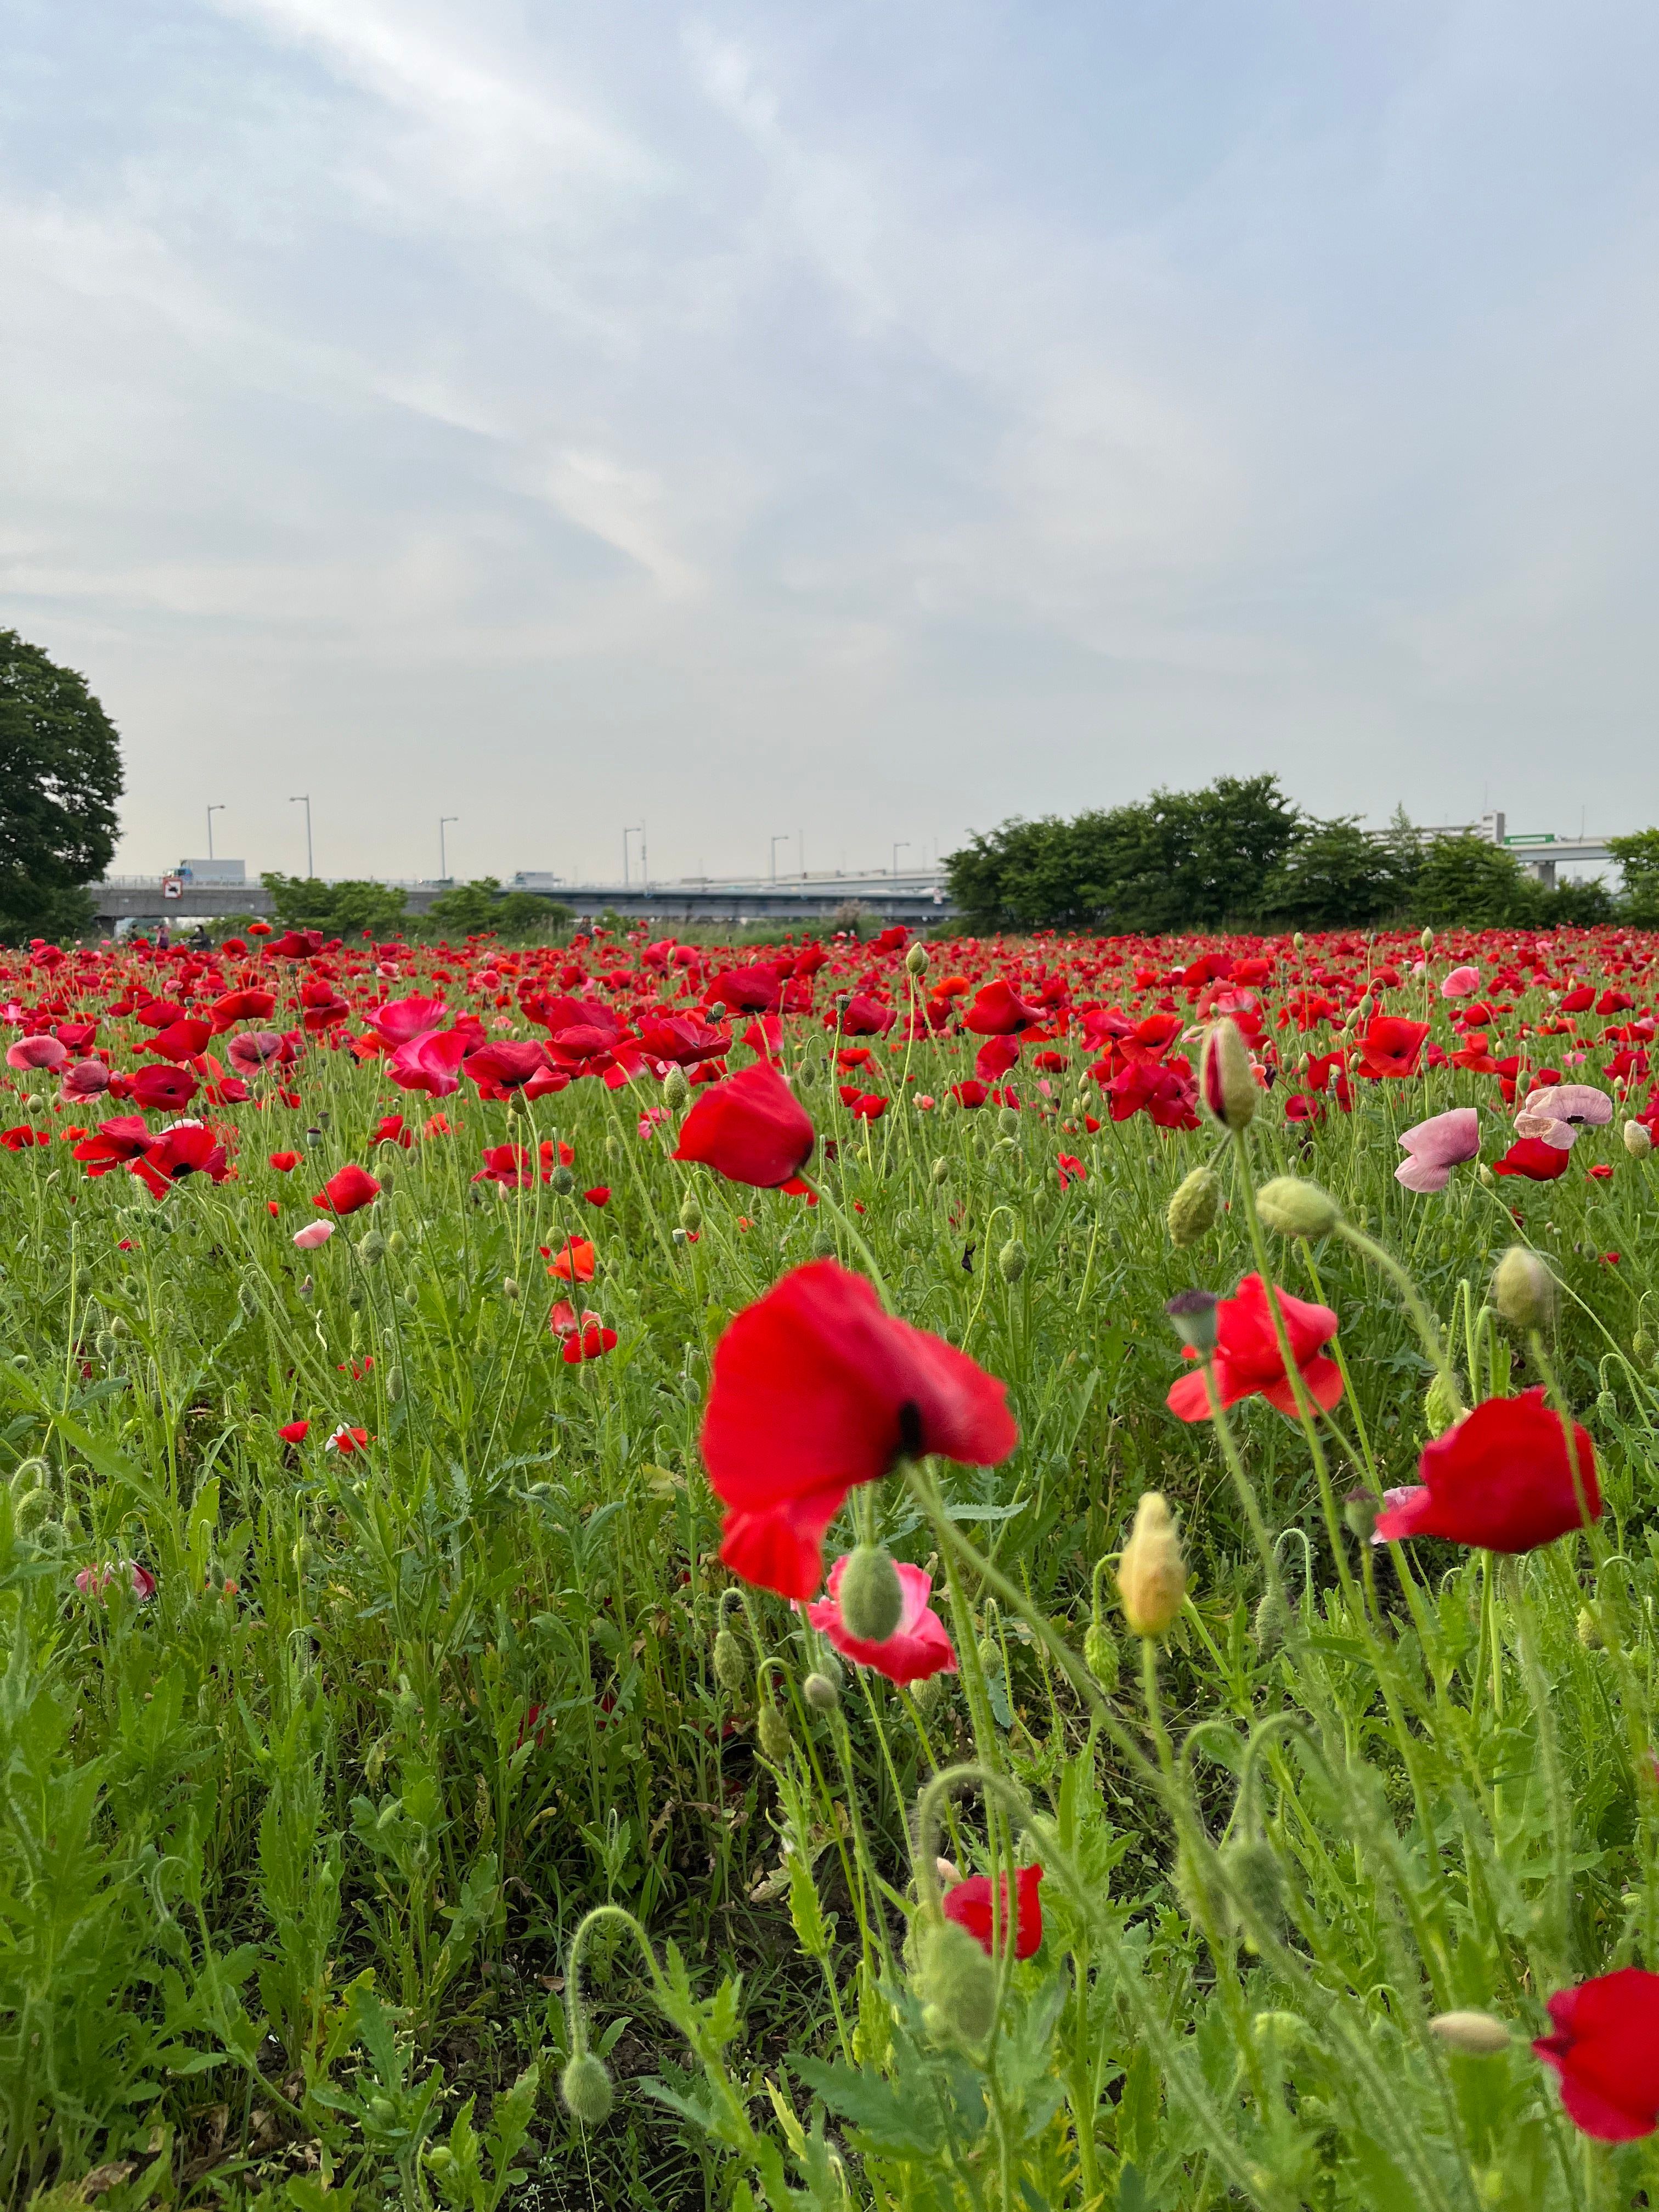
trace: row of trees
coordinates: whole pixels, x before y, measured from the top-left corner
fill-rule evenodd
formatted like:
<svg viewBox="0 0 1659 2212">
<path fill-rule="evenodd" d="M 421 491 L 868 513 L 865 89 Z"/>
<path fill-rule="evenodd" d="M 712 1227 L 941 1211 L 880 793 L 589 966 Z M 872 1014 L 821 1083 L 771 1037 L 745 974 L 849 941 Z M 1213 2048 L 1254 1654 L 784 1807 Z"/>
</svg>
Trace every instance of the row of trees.
<svg viewBox="0 0 1659 2212">
<path fill-rule="evenodd" d="M 124 787 L 117 732 L 80 675 L 58 665 L 12 629 L 0 629 L 0 944 L 21 944 L 35 935 L 70 939 L 90 928 L 93 904 L 83 886 L 102 876 L 113 855 L 118 825 L 116 805 Z"/>
<path fill-rule="evenodd" d="M 573 909 L 532 893 L 503 890 L 498 879 L 488 877 L 453 886 L 419 916 L 407 915 L 407 893 L 399 887 L 367 879 L 330 882 L 270 872 L 260 878 L 271 897 L 275 921 L 282 927 L 322 929 L 328 937 L 356 938 L 367 932 L 378 939 L 422 937 L 454 940 L 486 931 L 513 941 L 531 941 L 558 933 L 574 921 Z"/>
<path fill-rule="evenodd" d="M 1542 887 L 1509 850 L 1469 835 L 1422 840 L 1401 809 L 1383 837 L 1369 836 L 1353 816 L 1322 819 L 1303 813 L 1268 774 L 1243 778 L 1224 776 L 1194 793 L 1158 791 L 1143 802 L 1064 817 L 1013 818 L 946 857 L 950 890 L 966 926 L 977 929 L 1093 928 L 1140 933 L 1229 927 L 1301 930 L 1405 921 L 1492 927 L 1590 923 L 1621 915 L 1659 924 L 1659 830 L 1610 842 L 1626 870 L 1626 897 L 1618 907 L 1601 883 Z"/>
</svg>

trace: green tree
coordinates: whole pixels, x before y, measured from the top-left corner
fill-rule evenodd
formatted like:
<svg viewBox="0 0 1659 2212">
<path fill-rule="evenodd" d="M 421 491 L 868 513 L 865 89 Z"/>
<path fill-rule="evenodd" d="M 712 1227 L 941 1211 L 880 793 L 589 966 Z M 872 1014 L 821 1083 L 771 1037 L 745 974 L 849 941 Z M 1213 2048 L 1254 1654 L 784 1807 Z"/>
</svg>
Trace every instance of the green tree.
<svg viewBox="0 0 1659 2212">
<path fill-rule="evenodd" d="M 455 886 L 435 899 L 422 920 L 429 934 L 457 939 L 487 933 L 518 942 L 558 934 L 574 919 L 572 908 L 532 892 L 502 890 L 497 878 L 483 878 Z"/>
<path fill-rule="evenodd" d="M 1649 828 L 1628 836 L 1607 839 L 1608 851 L 1622 870 L 1624 888 L 1622 905 L 1627 917 L 1645 926 L 1659 926 L 1659 828 Z"/>
<path fill-rule="evenodd" d="M 1545 893 L 1524 873 L 1514 854 L 1474 834 L 1435 838 L 1425 849 L 1411 897 L 1413 917 L 1432 924 L 1462 924 L 1474 927 L 1506 927 L 1536 920 L 1544 906 Z"/>
<path fill-rule="evenodd" d="M 82 886 L 100 878 L 112 857 L 118 825 L 116 804 L 125 788 L 117 731 L 82 676 L 57 664 L 12 629 L 0 629 L 0 941 L 20 944 L 32 936 L 75 935 L 90 927 L 94 908 Z"/>
<path fill-rule="evenodd" d="M 1405 892 L 1399 851 L 1389 840 L 1370 837 L 1352 817 L 1309 821 L 1264 885 L 1261 914 L 1283 926 L 1309 930 L 1378 922 L 1397 912 Z"/>
<path fill-rule="evenodd" d="M 272 898 L 275 920 L 281 927 L 321 929 L 326 935 L 349 939 L 367 933 L 379 939 L 399 933 L 408 896 L 403 889 L 368 879 L 349 879 L 330 883 L 313 878 L 301 878 L 269 871 L 260 878 Z"/>
</svg>

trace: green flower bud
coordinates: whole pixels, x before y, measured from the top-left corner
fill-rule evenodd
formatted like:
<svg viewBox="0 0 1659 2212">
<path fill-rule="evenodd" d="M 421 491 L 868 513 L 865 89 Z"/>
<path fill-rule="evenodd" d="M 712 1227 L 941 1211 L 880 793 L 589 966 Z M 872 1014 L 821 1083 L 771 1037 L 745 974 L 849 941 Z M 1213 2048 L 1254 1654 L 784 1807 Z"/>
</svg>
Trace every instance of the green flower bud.
<svg viewBox="0 0 1659 2212">
<path fill-rule="evenodd" d="M 780 1764 L 788 1757 L 792 1746 L 792 1740 L 787 1720 L 778 1708 L 769 1701 L 761 1705 L 757 1719 L 757 1734 L 761 1749 L 766 1757 L 775 1764 Z"/>
<path fill-rule="evenodd" d="M 420 1304 L 420 1293 L 416 1285 L 410 1283 L 406 1285 L 402 1294 L 405 1305 L 411 1309 L 417 1309 Z"/>
<path fill-rule="evenodd" d="M 713 1659 L 714 1674 L 720 1686 L 733 1696 L 740 1694 L 747 1686 L 748 1673 L 741 1645 L 735 1633 L 727 1627 L 722 1627 L 714 1638 Z"/>
<path fill-rule="evenodd" d="M 808 1705 L 816 1711 L 827 1713 L 835 1711 L 841 1702 L 838 1685 L 827 1674 L 815 1669 L 807 1675 L 803 1684 L 803 1693 Z"/>
<path fill-rule="evenodd" d="M 1604 1420 L 1616 1414 L 1618 1408 L 1616 1395 L 1611 1390 L 1604 1389 L 1598 1393 L 1596 1402 L 1596 1411 Z"/>
<path fill-rule="evenodd" d="M 360 1241 L 356 1248 L 359 1255 L 365 1264 L 372 1266 L 378 1265 L 384 1258 L 386 1249 L 386 1237 L 377 1231 L 370 1230 Z"/>
<path fill-rule="evenodd" d="M 377 1176 L 383 1195 L 390 1194 L 396 1186 L 398 1170 L 389 1164 L 378 1169 Z"/>
<path fill-rule="evenodd" d="M 999 1129 L 1003 1135 L 1012 1137 L 1018 1134 L 1021 1126 L 1020 1114 L 1018 1109 L 1006 1106 L 999 1110 L 998 1120 Z"/>
<path fill-rule="evenodd" d="M 1166 1635 L 1180 1611 L 1187 1587 L 1186 1570 L 1176 1528 L 1163 1494 L 1152 1490 L 1139 1498 L 1130 1536 L 1121 1555 L 1116 1577 L 1127 1622 L 1133 1634 L 1158 1639 Z"/>
<path fill-rule="evenodd" d="M 1207 1233 L 1216 1219 L 1221 1204 L 1221 1180 L 1210 1167 L 1202 1165 L 1194 1168 L 1179 1186 L 1170 1201 L 1166 1218 L 1170 1240 L 1177 1249 L 1187 1249 Z"/>
<path fill-rule="evenodd" d="M 892 1559 L 884 1549 L 861 1544 L 853 1552 L 842 1571 L 837 1593 L 842 1624 L 848 1634 L 860 1642 L 884 1643 L 892 1635 L 899 1625 L 903 1607 L 902 1590 Z"/>
<path fill-rule="evenodd" d="M 1580 1609 L 1577 1617 L 1576 1628 L 1578 1642 L 1586 1650 L 1597 1650 L 1605 1648 L 1605 1640 L 1595 1613 L 1587 1607 Z"/>
<path fill-rule="evenodd" d="M 919 976 L 927 972 L 929 963 L 929 957 L 925 946 L 918 941 L 909 947 L 905 957 L 905 965 L 908 971 L 912 976 Z"/>
<path fill-rule="evenodd" d="M 516 1303 L 520 1295 L 520 1286 L 516 1279 L 508 1276 L 502 1279 L 501 1292 L 504 1298 L 510 1303 Z"/>
<path fill-rule="evenodd" d="M 620 1138 L 613 1133 L 606 1138 L 605 1149 L 607 1158 L 614 1164 L 619 1164 L 625 1158 L 625 1149 Z"/>
<path fill-rule="evenodd" d="M 1426 953 L 1431 950 L 1435 942 L 1435 933 L 1431 927 L 1425 927 L 1422 932 L 1419 940 L 1421 949 Z"/>
<path fill-rule="evenodd" d="M 296 1286 L 297 1294 L 301 1300 L 308 1301 L 313 1297 L 314 1287 L 313 1278 L 308 1273 L 303 1277 Z"/>
<path fill-rule="evenodd" d="M 944 1674 L 939 1674 L 920 1680 L 910 1686 L 910 1697 L 920 1712 L 926 1716 L 942 1698 L 945 1687 Z"/>
<path fill-rule="evenodd" d="M 404 1373 L 401 1366 L 394 1366 L 389 1370 L 386 1380 L 386 1394 L 389 1401 L 394 1404 L 400 1402 L 404 1395 L 405 1383 Z"/>
<path fill-rule="evenodd" d="M 994 1636 L 988 1634 L 979 1641 L 976 1648 L 981 1667 L 988 1678 L 994 1679 L 1004 1673 L 1006 1666 L 1005 1656 L 1000 1642 Z"/>
<path fill-rule="evenodd" d="M 568 1195 L 575 1188 L 575 1179 L 571 1169 L 560 1164 L 553 1169 L 549 1179 L 550 1188 L 559 1195 Z"/>
<path fill-rule="evenodd" d="M 941 1917 L 931 1920 L 918 1939 L 915 1988 L 925 2008 L 925 2021 L 930 2033 L 939 2041 L 960 2041 L 977 2047 L 991 2033 L 996 2016 L 996 1971 L 988 1954 L 964 1927 Z"/>
<path fill-rule="evenodd" d="M 1265 1225 L 1282 1235 L 1314 1238 L 1328 1235 L 1340 1220 L 1340 1212 L 1334 1200 L 1317 1184 L 1295 1176 L 1279 1176 L 1267 1182 L 1256 1194 L 1259 1216 Z"/>
<path fill-rule="evenodd" d="M 1513 2039 L 1510 2030 L 1499 2021 L 1487 2014 L 1472 2010 L 1459 2010 L 1435 2015 L 1427 2023 L 1429 2029 L 1445 2046 L 1464 2056 L 1494 2056 L 1512 2047 Z"/>
<path fill-rule="evenodd" d="M 409 1248 L 409 1238 L 401 1229 L 393 1229 L 386 1237 L 386 1248 L 389 1254 L 395 1257 L 402 1255 Z"/>
<path fill-rule="evenodd" d="M 1522 1331 L 1541 1330 L 1547 1326 L 1553 1314 L 1555 1285 L 1552 1275 L 1539 1258 L 1526 1247 L 1511 1246 L 1501 1258 L 1493 1278 L 1492 1301 L 1504 1319 L 1513 1327 Z"/>
<path fill-rule="evenodd" d="M 1425 1392 L 1424 1410 L 1425 1425 L 1431 1436 L 1437 1437 L 1443 1433 L 1460 1415 L 1462 1410 L 1459 1395 L 1437 1370 Z"/>
<path fill-rule="evenodd" d="M 1632 1121 L 1626 1123 L 1622 1132 L 1622 1139 L 1628 1155 L 1634 1160 L 1641 1161 L 1648 1158 L 1654 1147 L 1650 1133 L 1644 1124 Z"/>
<path fill-rule="evenodd" d="M 1255 1617 L 1255 1632 L 1258 1646 L 1264 1656 L 1268 1656 L 1280 1645 L 1290 1632 L 1291 1618 L 1288 1604 L 1281 1589 L 1276 1584 L 1267 1590 L 1259 1602 Z"/>
<path fill-rule="evenodd" d="M 942 1185 L 950 1178 L 951 1164 L 947 1158 L 940 1158 L 934 1160 L 931 1172 L 932 1181 L 935 1188 Z"/>
<path fill-rule="evenodd" d="M 834 1238 L 827 1231 L 820 1230 L 812 1239 L 811 1248 L 813 1256 L 817 1258 L 827 1258 L 835 1256 L 836 1248 Z"/>
<path fill-rule="evenodd" d="M 1089 1671 L 1103 1691 L 1109 1692 L 1115 1688 L 1119 1678 L 1120 1657 L 1117 1643 L 1103 1622 L 1095 1620 L 1091 1622 L 1084 1638 L 1083 1655 Z"/>
<path fill-rule="evenodd" d="M 670 1067 L 663 1080 L 661 1094 L 664 1103 L 674 1113 L 684 1108 L 690 1096 L 690 1084 L 683 1068 L 676 1064 Z"/>
<path fill-rule="evenodd" d="M 688 1232 L 694 1232 L 701 1229 L 703 1218 L 702 1207 L 695 1194 L 688 1192 L 680 1208 L 679 1219 L 681 1227 Z"/>
<path fill-rule="evenodd" d="M 709 1004 L 708 1010 L 708 1016 L 711 1024 L 716 1024 L 724 1018 L 727 1011 L 726 1004 L 722 1000 L 716 1000 Z"/>
<path fill-rule="evenodd" d="M 997 1261 L 999 1271 L 1003 1281 L 1011 1286 L 1018 1283 L 1024 1273 L 1027 1263 L 1027 1253 L 1023 1243 L 1012 1237 L 1000 1250 Z"/>
<path fill-rule="evenodd" d="M 596 2127 L 606 2120 L 613 2106 L 614 2094 L 610 2075 L 602 2060 L 590 2051 L 574 2055 L 564 2068 L 561 2082 L 562 2096 L 568 2112 L 583 2127 Z"/>
<path fill-rule="evenodd" d="M 238 1300 L 243 1312 L 249 1318 L 256 1318 L 261 1308 L 258 1290 L 251 1281 L 245 1280 L 239 1285 Z"/>
<path fill-rule="evenodd" d="M 1236 1903 L 1234 1918 L 1243 1919 L 1241 1905 L 1275 1934 L 1282 1930 L 1285 1917 L 1285 1887 L 1283 1869 L 1276 1852 L 1265 1838 L 1237 1838 L 1220 1849 L 1218 1863 Z M 1244 1939 L 1247 1949 L 1255 1952 L 1259 1948 L 1246 1921 Z"/>
</svg>

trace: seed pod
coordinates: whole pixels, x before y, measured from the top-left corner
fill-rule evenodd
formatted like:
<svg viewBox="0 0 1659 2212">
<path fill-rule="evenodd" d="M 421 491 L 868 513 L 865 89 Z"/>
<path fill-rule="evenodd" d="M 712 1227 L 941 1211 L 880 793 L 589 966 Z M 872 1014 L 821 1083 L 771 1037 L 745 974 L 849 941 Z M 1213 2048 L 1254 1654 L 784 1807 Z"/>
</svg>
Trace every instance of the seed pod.
<svg viewBox="0 0 1659 2212">
<path fill-rule="evenodd" d="M 1509 2029 L 1492 2015 L 1473 2010 L 1459 2010 L 1435 2015 L 1427 2023 L 1429 2029 L 1445 2046 L 1464 2056 L 1492 2056 L 1511 2048 L 1513 2039 Z"/>
<path fill-rule="evenodd" d="M 724 1018 L 727 1011 L 725 1002 L 717 1000 L 711 1002 L 708 1008 L 708 1019 L 712 1024 L 716 1024 Z"/>
<path fill-rule="evenodd" d="M 842 1569 L 837 1593 L 842 1625 L 848 1635 L 861 1643 L 883 1644 L 896 1631 L 903 1611 L 903 1593 L 892 1558 L 884 1548 L 860 1544 L 852 1553 Z"/>
<path fill-rule="evenodd" d="M 747 1670 L 741 1645 L 736 1635 L 730 1628 L 722 1626 L 715 1637 L 713 1655 L 714 1671 L 720 1685 L 733 1696 L 738 1695 L 747 1687 Z"/>
<path fill-rule="evenodd" d="M 1011 1286 L 1018 1283 L 1025 1271 L 1028 1254 L 1022 1242 L 1011 1237 L 1000 1250 L 997 1262 L 1000 1273 L 1004 1282 Z"/>
<path fill-rule="evenodd" d="M 301 1279 L 296 1288 L 298 1296 L 303 1300 L 310 1300 L 313 1294 L 313 1283 L 312 1276 L 308 1273 Z"/>
<path fill-rule="evenodd" d="M 1103 1620 L 1092 1620 L 1085 1634 L 1083 1650 L 1085 1665 L 1101 1688 L 1109 1693 L 1116 1687 L 1120 1672 L 1120 1656 L 1117 1644 Z"/>
<path fill-rule="evenodd" d="M 1382 1503 L 1370 1491 L 1358 1487 L 1346 1494 L 1344 1500 L 1344 1520 L 1351 1534 L 1361 1543 L 1368 1542 L 1374 1533 Z"/>
<path fill-rule="evenodd" d="M 681 1227 L 688 1232 L 694 1232 L 701 1229 L 703 1218 L 702 1207 L 695 1194 L 688 1192 L 680 1209 L 679 1220 Z"/>
<path fill-rule="evenodd" d="M 1200 1051 L 1200 1097 L 1207 1111 L 1222 1126 L 1236 1132 L 1247 1127 L 1255 1114 L 1260 1095 L 1243 1036 L 1231 1019 L 1224 1017 L 1212 1024 L 1205 1036 Z"/>
<path fill-rule="evenodd" d="M 1541 1330 L 1549 1324 L 1554 1308 L 1554 1279 L 1535 1254 L 1523 1246 L 1510 1246 L 1499 1261 L 1493 1278 L 1492 1301 L 1505 1321 L 1521 1331 Z"/>
<path fill-rule="evenodd" d="M 1200 1165 L 1189 1171 L 1170 1200 L 1166 1218 L 1170 1240 L 1177 1249 L 1185 1249 L 1202 1237 L 1213 1224 L 1220 1207 L 1221 1188 L 1219 1178 L 1209 1166 Z"/>
<path fill-rule="evenodd" d="M 677 1112 L 684 1107 L 690 1097 L 690 1085 L 683 1068 L 675 1064 L 670 1067 L 663 1080 L 661 1095 L 665 1104 L 672 1111 Z"/>
<path fill-rule="evenodd" d="M 1218 1333 L 1216 1314 L 1220 1301 L 1216 1294 L 1194 1288 L 1178 1294 L 1166 1304 L 1165 1311 L 1177 1336 L 1203 1359 L 1212 1357 L 1217 1346 Z"/>
<path fill-rule="evenodd" d="M 840 1692 L 837 1684 L 825 1673 L 815 1669 L 807 1675 L 803 1684 L 803 1693 L 808 1705 L 815 1711 L 826 1713 L 835 1711 L 840 1704 Z"/>
<path fill-rule="evenodd" d="M 1178 1613 L 1187 1589 L 1186 1570 L 1176 1528 L 1163 1493 L 1150 1490 L 1139 1498 L 1130 1538 L 1121 1556 L 1116 1577 L 1128 1627 L 1138 1636 L 1154 1638 L 1164 1637 Z"/>
<path fill-rule="evenodd" d="M 1317 1184 L 1297 1176 L 1279 1176 L 1264 1184 L 1256 1195 L 1257 1210 L 1263 1224 L 1282 1235 L 1313 1238 L 1328 1235 L 1340 1221 L 1340 1212 L 1334 1200 Z"/>
<path fill-rule="evenodd" d="M 997 1972 L 989 1956 L 967 1929 L 942 1917 L 930 1920 L 918 1940 L 915 1988 L 925 2008 L 924 2021 L 929 2033 L 940 2041 L 961 2040 L 975 2046 L 983 2043 L 995 2024 Z"/>
<path fill-rule="evenodd" d="M 778 1708 L 768 1700 L 761 1705 L 757 1718 L 757 1729 L 761 1749 L 766 1757 L 776 1764 L 787 1759 L 792 1748 L 792 1740 L 787 1720 Z"/>
<path fill-rule="evenodd" d="M 590 2051 L 574 2055 L 565 2066 L 561 2081 L 562 2097 L 569 2112 L 583 2127 L 597 2127 L 608 2118 L 615 2100 L 611 2077 L 604 2062 Z"/>
</svg>

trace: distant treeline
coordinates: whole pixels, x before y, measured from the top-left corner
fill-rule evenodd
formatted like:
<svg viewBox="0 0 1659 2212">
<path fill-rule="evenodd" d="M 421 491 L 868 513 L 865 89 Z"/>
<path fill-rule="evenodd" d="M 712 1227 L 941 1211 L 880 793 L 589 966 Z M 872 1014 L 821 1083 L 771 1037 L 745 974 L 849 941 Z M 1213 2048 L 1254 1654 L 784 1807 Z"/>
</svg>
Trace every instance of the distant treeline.
<svg viewBox="0 0 1659 2212">
<path fill-rule="evenodd" d="M 1223 776 L 1198 792 L 1157 791 L 1145 801 L 1066 817 L 1015 818 L 975 837 L 945 860 L 951 892 L 966 926 L 978 930 L 1058 927 L 1141 933 L 1235 927 L 1288 931 L 1402 921 L 1493 927 L 1583 925 L 1623 918 L 1659 927 L 1659 829 L 1609 842 L 1625 872 L 1625 893 L 1617 900 L 1599 880 L 1545 889 L 1509 850 L 1468 834 L 1423 840 L 1401 809 L 1382 838 L 1365 833 L 1356 817 L 1319 818 L 1303 812 L 1267 774 L 1246 778 Z"/>
</svg>

